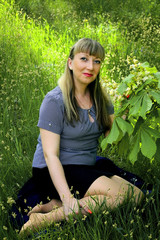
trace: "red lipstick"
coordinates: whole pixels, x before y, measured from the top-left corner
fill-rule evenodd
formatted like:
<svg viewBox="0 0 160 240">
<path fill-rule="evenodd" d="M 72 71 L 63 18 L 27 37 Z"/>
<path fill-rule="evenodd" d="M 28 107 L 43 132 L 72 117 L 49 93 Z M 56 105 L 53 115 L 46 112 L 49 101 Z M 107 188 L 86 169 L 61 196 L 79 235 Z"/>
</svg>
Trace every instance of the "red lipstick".
<svg viewBox="0 0 160 240">
<path fill-rule="evenodd" d="M 92 77 L 94 75 L 92 74 L 86 73 L 82 73 L 87 77 Z"/>
</svg>

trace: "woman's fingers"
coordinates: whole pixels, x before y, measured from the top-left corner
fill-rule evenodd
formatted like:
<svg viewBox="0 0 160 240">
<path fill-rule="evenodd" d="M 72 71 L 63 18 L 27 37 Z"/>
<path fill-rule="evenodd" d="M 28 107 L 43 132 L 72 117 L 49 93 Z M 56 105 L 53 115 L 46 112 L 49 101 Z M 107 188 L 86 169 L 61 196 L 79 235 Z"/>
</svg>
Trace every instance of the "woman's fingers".
<svg viewBox="0 0 160 240">
<path fill-rule="evenodd" d="M 92 214 L 92 211 L 90 207 L 88 202 L 80 200 L 79 203 L 80 206 L 82 210 L 80 211 L 84 214 L 87 213 Z M 83 213 L 82 211 L 83 209 Z"/>
</svg>

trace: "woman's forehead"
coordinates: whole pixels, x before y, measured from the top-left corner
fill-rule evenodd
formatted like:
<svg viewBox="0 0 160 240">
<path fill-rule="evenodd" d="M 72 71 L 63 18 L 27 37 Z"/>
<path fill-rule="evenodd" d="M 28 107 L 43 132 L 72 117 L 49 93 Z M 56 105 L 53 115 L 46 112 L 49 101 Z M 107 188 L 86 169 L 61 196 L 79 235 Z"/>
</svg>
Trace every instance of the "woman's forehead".
<svg viewBox="0 0 160 240">
<path fill-rule="evenodd" d="M 84 52 L 79 52 L 75 53 L 75 55 L 79 54 L 80 55 L 84 55 L 88 57 L 91 57 L 89 56 L 96 58 L 100 58 L 101 60 L 100 56 L 96 55 L 98 54 L 93 54 L 95 55 L 88 53 L 90 52 L 86 52 L 82 51 Z"/>
</svg>

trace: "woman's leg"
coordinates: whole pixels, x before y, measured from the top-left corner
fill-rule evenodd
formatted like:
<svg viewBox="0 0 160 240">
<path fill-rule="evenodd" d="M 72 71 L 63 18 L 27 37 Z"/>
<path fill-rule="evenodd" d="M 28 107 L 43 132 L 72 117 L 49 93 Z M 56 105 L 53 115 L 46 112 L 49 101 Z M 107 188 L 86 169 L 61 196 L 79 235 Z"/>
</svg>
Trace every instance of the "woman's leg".
<svg viewBox="0 0 160 240">
<path fill-rule="evenodd" d="M 61 201 L 56 199 L 52 199 L 51 201 L 45 204 L 38 204 L 34 207 L 33 208 L 28 214 L 29 217 L 32 213 L 47 213 L 53 210 L 54 209 L 58 208 L 62 206 L 62 202 Z"/>
<path fill-rule="evenodd" d="M 79 200 L 80 205 L 87 205 L 92 211 L 94 210 L 98 210 L 101 204 L 106 203 L 102 206 L 105 206 L 113 208 L 116 207 L 124 201 L 125 197 L 129 197 L 134 199 L 136 204 L 140 202 L 140 201 L 143 197 L 143 195 L 142 191 L 127 181 L 115 175 L 114 177 L 108 178 L 104 176 L 102 176 L 96 179 L 91 185 L 83 198 Z M 40 228 L 51 224 L 54 222 L 58 222 L 66 219 L 64 214 L 63 207 L 59 207 L 58 209 L 52 211 L 45 214 L 38 213 L 34 213 L 30 215 L 30 217 L 29 221 L 25 224 L 23 226 L 20 232 L 20 234 L 26 233 L 29 234 L 31 230 L 32 231 L 40 229 Z M 48 210 L 53 209 L 52 201 L 47 207 Z M 88 214 L 82 207 L 81 212 L 82 214 L 86 215 Z"/>
<path fill-rule="evenodd" d="M 124 179 L 116 175 L 115 175 L 110 178 L 106 177 L 107 176 L 102 176 L 96 179 L 91 185 L 84 196 L 85 197 L 93 195 L 102 195 L 106 196 L 106 201 L 107 206 L 112 208 L 116 207 L 123 202 L 126 197 L 132 198 L 134 199 L 136 204 L 140 202 L 142 199 L 144 195 L 142 191 L 138 188 Z"/>
<path fill-rule="evenodd" d="M 26 234 L 24 235 L 28 235 L 32 232 L 38 230 L 43 227 L 47 226 L 53 223 L 54 222 L 59 222 L 66 219 L 64 213 L 63 207 L 60 207 L 56 209 L 44 214 L 40 213 L 32 213 L 30 216 L 29 221 L 24 224 L 21 229 L 20 234 L 21 235 Z M 85 206 L 85 205 L 89 207 L 90 210 L 87 212 L 82 208 L 80 208 L 80 210 L 83 215 L 87 215 L 92 213 L 93 210 L 98 210 L 100 205 L 104 202 L 106 196 L 100 195 L 97 196 L 91 196 L 85 197 L 79 200 L 79 204 Z M 52 204 L 52 200 L 51 202 L 50 206 Z M 74 216 L 74 211 L 73 214 Z"/>
</svg>

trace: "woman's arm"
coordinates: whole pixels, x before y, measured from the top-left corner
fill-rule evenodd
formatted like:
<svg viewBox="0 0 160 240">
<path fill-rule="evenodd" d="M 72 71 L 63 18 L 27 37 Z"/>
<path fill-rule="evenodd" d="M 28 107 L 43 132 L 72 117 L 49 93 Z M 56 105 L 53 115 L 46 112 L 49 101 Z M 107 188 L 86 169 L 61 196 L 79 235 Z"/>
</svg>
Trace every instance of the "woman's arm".
<svg viewBox="0 0 160 240">
<path fill-rule="evenodd" d="M 43 151 L 47 166 L 48 166 L 49 172 L 54 185 L 59 195 L 64 207 L 64 211 L 66 216 L 74 211 L 76 213 L 78 213 L 79 209 L 77 200 L 72 196 L 66 180 L 64 172 L 63 167 L 59 159 L 60 138 L 60 135 L 40 128 L 40 132 L 42 143 Z"/>
</svg>

